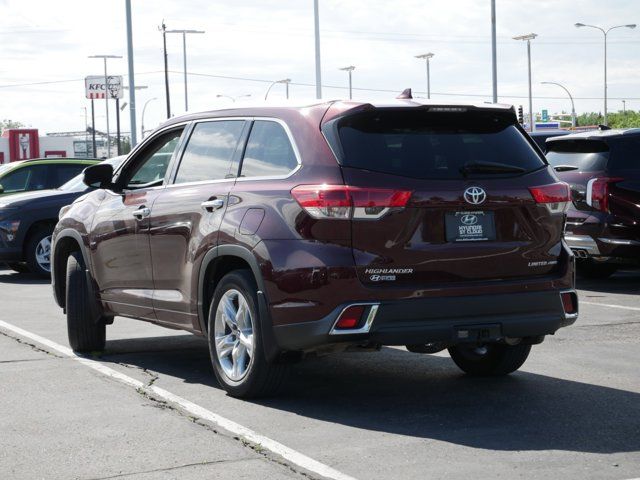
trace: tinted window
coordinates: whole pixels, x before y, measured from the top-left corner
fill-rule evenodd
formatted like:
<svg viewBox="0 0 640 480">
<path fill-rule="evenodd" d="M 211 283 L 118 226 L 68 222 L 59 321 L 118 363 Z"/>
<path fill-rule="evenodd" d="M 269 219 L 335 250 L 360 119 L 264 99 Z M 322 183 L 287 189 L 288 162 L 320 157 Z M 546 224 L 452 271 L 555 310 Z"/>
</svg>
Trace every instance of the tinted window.
<svg viewBox="0 0 640 480">
<path fill-rule="evenodd" d="M 0 183 L 3 187 L 4 193 L 22 191 L 26 190 L 30 174 L 30 168 L 21 168 L 5 175 L 4 177 L 0 178 Z"/>
<path fill-rule="evenodd" d="M 241 176 L 249 177 L 258 176 L 279 176 L 287 174 L 297 167 L 297 160 L 288 136 L 283 126 L 276 122 L 268 121 L 255 121 L 251 130 L 241 168 Z"/>
<path fill-rule="evenodd" d="M 51 188 L 56 188 L 64 184 L 72 178 L 76 176 L 82 172 L 88 165 L 80 164 L 62 164 L 58 165 L 55 165 L 54 169 L 56 174 L 52 180 Z"/>
<path fill-rule="evenodd" d="M 442 179 L 462 177 L 461 168 L 466 165 L 481 162 L 500 163 L 530 171 L 543 167 L 545 163 L 514 124 L 511 115 L 502 115 L 484 111 L 446 112 L 430 112 L 420 109 L 386 109 L 352 115 L 340 120 L 337 126 L 340 143 L 342 147 L 341 163 L 346 166 L 409 177 Z"/>
<path fill-rule="evenodd" d="M 575 140 L 560 140 L 547 143 L 548 152 L 546 154 L 547 159 L 552 166 L 556 166 L 565 165 L 578 167 L 579 171 L 588 172 L 600 171 L 606 168 L 609 157 L 609 146 L 605 142 L 598 140 L 577 139 Z"/>
<path fill-rule="evenodd" d="M 627 170 L 631 169 L 640 170 L 640 138 L 636 137 L 632 138 L 622 138 L 615 141 L 612 145 L 612 156 L 609 167 L 613 170 Z"/>
<path fill-rule="evenodd" d="M 132 168 L 128 164 L 123 174 L 130 179 L 126 182 L 127 188 L 132 189 L 139 188 L 151 185 L 158 185 L 162 183 L 172 156 L 178 145 L 182 133 L 182 129 L 172 131 L 160 136 L 155 140 L 135 159 Z"/>
<path fill-rule="evenodd" d="M 233 176 L 231 170 L 232 160 L 240 139 L 244 125 L 244 121 L 237 120 L 233 121 L 219 121 L 199 123 L 195 126 L 185 150 L 176 176 L 175 183 L 179 183 L 214 180 L 227 178 Z"/>
<path fill-rule="evenodd" d="M 49 165 L 36 165 L 30 168 L 31 170 L 27 188 L 29 190 L 40 190 L 44 189 L 51 188 L 51 179 L 47 177 L 52 173 L 53 166 Z"/>
</svg>

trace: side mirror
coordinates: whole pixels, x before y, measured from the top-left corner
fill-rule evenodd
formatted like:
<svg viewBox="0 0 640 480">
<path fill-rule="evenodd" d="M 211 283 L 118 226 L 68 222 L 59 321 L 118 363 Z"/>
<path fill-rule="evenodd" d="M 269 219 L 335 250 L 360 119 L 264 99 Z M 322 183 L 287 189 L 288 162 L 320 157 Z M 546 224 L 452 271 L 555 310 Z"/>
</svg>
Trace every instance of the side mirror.
<svg viewBox="0 0 640 480">
<path fill-rule="evenodd" d="M 113 176 L 113 165 L 101 163 L 99 164 L 93 165 L 85 169 L 83 173 L 83 181 L 87 186 L 95 188 L 112 188 L 113 186 L 112 180 Z"/>
</svg>

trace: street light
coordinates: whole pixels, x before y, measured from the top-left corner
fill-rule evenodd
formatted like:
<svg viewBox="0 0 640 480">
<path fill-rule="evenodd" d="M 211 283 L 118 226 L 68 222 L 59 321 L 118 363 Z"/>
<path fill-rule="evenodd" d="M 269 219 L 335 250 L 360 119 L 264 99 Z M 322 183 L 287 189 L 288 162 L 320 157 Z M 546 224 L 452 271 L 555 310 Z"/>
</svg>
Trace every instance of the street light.
<svg viewBox="0 0 640 480">
<path fill-rule="evenodd" d="M 354 69 L 355 71 L 356 66 L 346 66 L 348 67 L 339 68 L 339 70 L 348 72 L 349 86 L 349 98 L 351 101 L 352 97 L 352 73 Z"/>
<path fill-rule="evenodd" d="M 286 98 L 289 99 L 289 84 L 291 83 L 291 79 L 290 78 L 286 78 L 284 79 L 278 80 L 271 83 L 266 92 L 264 98 L 266 102 L 269 93 L 272 87 L 277 84 L 285 84 L 286 86 Z"/>
<path fill-rule="evenodd" d="M 144 130 L 144 118 L 147 106 L 151 101 L 157 100 L 157 97 L 154 97 L 146 101 L 143 107 L 141 121 L 141 128 L 142 138 L 144 138 L 145 131 Z"/>
<path fill-rule="evenodd" d="M 415 58 L 422 59 L 426 60 L 426 64 L 427 86 L 427 99 L 430 99 L 430 59 L 436 54 L 428 52 L 430 53 L 420 54 L 422 55 L 416 55 Z"/>
<path fill-rule="evenodd" d="M 204 31 L 196 30 L 173 30 L 166 30 L 165 33 L 177 33 L 182 34 L 183 42 L 183 57 L 184 79 L 184 91 L 185 111 L 188 111 L 188 102 L 187 79 L 187 66 L 186 43 L 186 34 L 204 34 Z"/>
<path fill-rule="evenodd" d="M 314 27 L 315 49 L 315 72 L 316 94 L 317 99 L 322 99 L 321 71 L 320 39 L 319 20 L 319 0 L 314 0 Z"/>
<path fill-rule="evenodd" d="M 104 72 L 105 94 L 106 117 L 107 135 L 107 158 L 110 158 L 111 149 L 110 148 L 110 138 L 109 117 L 109 113 L 108 102 L 110 94 L 108 87 L 108 83 L 107 62 L 108 59 L 121 59 L 123 56 L 111 55 L 92 55 L 87 58 L 99 58 L 103 59 L 104 63 Z"/>
<path fill-rule="evenodd" d="M 216 98 L 225 98 L 229 99 L 233 102 L 235 103 L 238 98 L 251 97 L 251 94 L 247 94 L 241 95 L 235 97 L 228 95 L 222 94 L 218 94 L 217 93 Z"/>
<path fill-rule="evenodd" d="M 602 32 L 604 37 L 604 125 L 607 125 L 607 37 L 609 32 L 614 29 L 621 28 L 628 28 L 632 29 L 636 28 L 636 24 L 619 25 L 611 27 L 606 30 L 598 26 L 580 23 L 576 23 L 575 27 L 579 28 L 582 27 L 587 27 L 594 28 Z"/>
<path fill-rule="evenodd" d="M 538 35 L 534 33 L 513 37 L 514 40 L 521 40 L 527 42 L 528 68 L 528 76 L 529 98 L 529 128 L 532 133 L 534 130 L 535 121 L 533 116 L 532 99 L 532 92 L 531 69 L 531 52 L 530 41 L 536 38 Z"/>
<path fill-rule="evenodd" d="M 568 95 L 570 99 L 571 103 L 571 111 L 572 127 L 575 128 L 576 126 L 576 115 L 574 101 L 572 96 L 568 89 L 560 83 L 544 81 L 540 83 L 543 84 L 554 85 L 558 86 L 564 90 Z"/>
</svg>

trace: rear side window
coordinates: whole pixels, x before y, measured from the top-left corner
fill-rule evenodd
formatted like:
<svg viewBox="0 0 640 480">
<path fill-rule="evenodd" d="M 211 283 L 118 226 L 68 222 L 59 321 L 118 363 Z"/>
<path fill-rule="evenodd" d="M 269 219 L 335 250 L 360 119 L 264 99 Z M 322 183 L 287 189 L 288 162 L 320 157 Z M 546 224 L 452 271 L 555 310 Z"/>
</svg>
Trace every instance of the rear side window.
<svg viewBox="0 0 640 480">
<path fill-rule="evenodd" d="M 607 166 L 610 154 L 608 143 L 599 140 L 583 139 L 577 139 L 575 140 L 561 140 L 548 142 L 547 145 L 548 150 L 546 154 L 547 159 L 552 166 L 569 166 L 578 167 L 579 171 L 586 172 L 595 172 L 604 170 Z"/>
<path fill-rule="evenodd" d="M 454 179 L 463 177 L 461 170 L 465 165 L 487 162 L 498 163 L 520 168 L 526 172 L 541 168 L 546 164 L 514 124 L 510 116 L 483 111 L 445 112 L 432 112 L 422 109 L 382 109 L 372 112 L 363 112 L 337 120 L 337 134 L 341 149 L 333 148 L 340 153 L 340 163 L 345 166 L 369 170 L 396 175 L 427 179 Z"/>
<path fill-rule="evenodd" d="M 228 121 L 218 121 L 198 123 L 194 128 L 181 160 L 176 177 L 175 183 L 217 180 L 233 176 L 231 170 L 233 157 L 239 143 L 245 123 L 243 120 L 232 120 Z"/>
<path fill-rule="evenodd" d="M 284 127 L 277 122 L 257 120 L 253 125 L 250 133 L 241 168 L 241 176 L 247 177 L 266 176 L 281 176 L 286 175 L 296 168 L 298 164 L 294 151 Z"/>
<path fill-rule="evenodd" d="M 609 163 L 609 168 L 612 170 L 640 170 L 640 138 L 636 137 L 626 138 L 623 137 L 615 141 L 612 145 L 612 157 Z"/>
<path fill-rule="evenodd" d="M 81 173 L 88 165 L 80 164 L 60 164 L 55 166 L 54 170 L 55 174 L 52 179 L 51 187 L 56 188 L 64 184 L 74 177 Z"/>
</svg>

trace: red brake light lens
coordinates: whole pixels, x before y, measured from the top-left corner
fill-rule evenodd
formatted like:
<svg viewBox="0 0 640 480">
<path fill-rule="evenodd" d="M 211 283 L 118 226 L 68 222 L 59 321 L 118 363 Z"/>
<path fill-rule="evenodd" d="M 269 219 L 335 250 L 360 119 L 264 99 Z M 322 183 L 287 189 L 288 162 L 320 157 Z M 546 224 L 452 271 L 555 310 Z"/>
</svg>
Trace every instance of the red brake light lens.
<svg viewBox="0 0 640 480">
<path fill-rule="evenodd" d="M 377 219 L 387 214 L 390 208 L 401 208 L 406 206 L 412 193 L 411 191 L 374 188 L 355 187 L 344 185 L 302 185 L 294 188 L 291 192 L 296 201 L 314 218 L 321 218 L 348 219 L 352 218 L 363 219 Z"/>
<path fill-rule="evenodd" d="M 566 314 L 575 314 L 577 311 L 576 304 L 574 300 L 574 295 L 576 295 L 571 292 L 563 292 L 561 295 L 564 310 Z"/>
<path fill-rule="evenodd" d="M 602 177 L 600 178 L 595 178 L 590 180 L 587 185 L 586 203 L 597 210 L 604 212 L 609 212 L 609 196 L 611 184 L 624 180 L 623 178 L 615 177 Z"/>
<path fill-rule="evenodd" d="M 566 211 L 571 201 L 571 193 L 569 185 L 563 182 L 558 182 L 558 183 L 528 188 L 537 204 L 544 204 L 551 213 L 562 213 Z"/>
<path fill-rule="evenodd" d="M 365 310 L 365 306 L 359 305 L 351 306 L 345 309 L 340 316 L 335 326 L 336 329 L 352 329 L 356 328 L 359 324 L 363 314 Z"/>
</svg>

